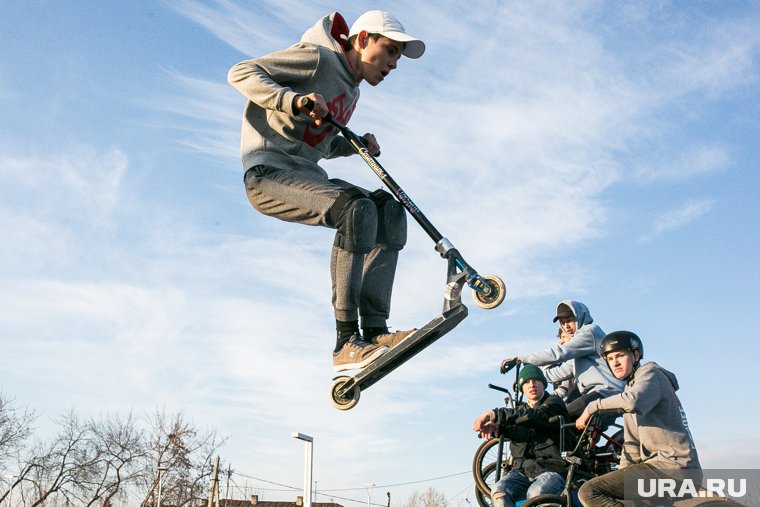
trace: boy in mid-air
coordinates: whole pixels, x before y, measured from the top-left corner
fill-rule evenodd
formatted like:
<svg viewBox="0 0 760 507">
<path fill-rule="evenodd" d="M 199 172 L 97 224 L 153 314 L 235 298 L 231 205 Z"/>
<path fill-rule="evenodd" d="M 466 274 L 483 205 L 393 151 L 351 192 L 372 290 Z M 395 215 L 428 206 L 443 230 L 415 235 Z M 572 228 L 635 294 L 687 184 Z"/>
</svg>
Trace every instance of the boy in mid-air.
<svg viewBox="0 0 760 507">
<path fill-rule="evenodd" d="M 406 243 L 406 217 L 404 208 L 389 194 L 381 190 L 370 192 L 340 179 L 331 179 L 318 163 L 322 159 L 354 154 L 348 141 L 331 125 L 321 121 L 328 113 L 346 125 L 359 99 L 359 84 L 364 80 L 374 87 L 387 78 L 401 57 L 420 58 L 426 47 L 421 40 L 406 34 L 403 25 L 390 13 L 373 9 L 361 15 L 349 29 L 342 16 L 336 12 L 324 17 L 302 35 L 301 41 L 286 49 L 259 58 L 238 63 L 229 71 L 228 82 L 248 99 L 243 116 L 241 139 L 241 154 L 245 172 L 244 181 L 249 201 L 261 213 L 286 221 L 331 228 L 336 230 L 331 256 L 332 296 L 337 332 L 333 361 L 336 371 L 363 367 L 409 336 L 413 331 L 388 332 L 387 322 L 398 253 Z M 373 134 L 365 134 L 364 139 L 370 154 L 379 155 L 380 148 Z"/>
</svg>

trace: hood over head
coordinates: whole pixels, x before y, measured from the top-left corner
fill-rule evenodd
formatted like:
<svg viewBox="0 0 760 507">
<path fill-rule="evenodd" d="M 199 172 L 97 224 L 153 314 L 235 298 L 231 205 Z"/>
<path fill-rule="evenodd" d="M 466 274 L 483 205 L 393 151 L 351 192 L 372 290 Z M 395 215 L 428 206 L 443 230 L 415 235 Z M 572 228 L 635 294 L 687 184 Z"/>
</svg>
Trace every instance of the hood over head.
<svg viewBox="0 0 760 507">
<path fill-rule="evenodd" d="M 339 12 L 335 12 L 320 19 L 302 35 L 301 42 L 308 43 L 324 47 L 331 50 L 340 55 L 346 66 L 348 66 L 344 50 L 346 42 L 348 38 L 349 28 L 343 16 Z"/>
<path fill-rule="evenodd" d="M 561 317 L 567 316 L 567 309 L 569 309 L 574 317 L 578 328 L 582 327 L 584 325 L 593 323 L 593 318 L 591 317 L 589 309 L 582 303 L 572 300 L 563 300 L 558 304 L 555 318 L 552 322 L 556 322 Z"/>
<path fill-rule="evenodd" d="M 664 374 L 671 384 L 674 390 L 674 391 L 678 391 L 679 387 L 680 387 L 677 379 L 674 373 L 664 368 L 655 362 L 650 361 L 640 366 L 639 370 L 645 371 L 652 368 L 657 368 Z"/>
</svg>

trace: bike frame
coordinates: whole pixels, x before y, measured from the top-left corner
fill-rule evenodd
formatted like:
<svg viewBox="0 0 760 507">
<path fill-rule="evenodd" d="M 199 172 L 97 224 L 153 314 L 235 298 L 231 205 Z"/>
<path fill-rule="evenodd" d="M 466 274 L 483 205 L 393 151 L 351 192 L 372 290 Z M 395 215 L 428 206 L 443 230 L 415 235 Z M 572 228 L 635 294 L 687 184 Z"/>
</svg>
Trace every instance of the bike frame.
<svg viewBox="0 0 760 507">
<path fill-rule="evenodd" d="M 512 408 L 517 408 L 522 402 L 523 395 L 518 386 L 519 371 L 520 371 L 521 366 L 519 363 L 516 365 L 515 380 L 513 384 L 514 397 L 513 398 L 509 390 L 490 384 L 487 387 L 507 393 L 507 397 L 505 397 L 505 404 L 508 408 L 512 404 Z M 506 438 L 502 435 L 500 433 L 497 451 L 497 464 L 495 472 L 495 482 L 499 481 L 501 477 L 503 458 L 503 451 Z"/>
<path fill-rule="evenodd" d="M 606 467 L 618 461 L 614 452 L 607 452 L 614 447 L 619 451 L 622 447 L 622 442 L 614 439 L 605 433 L 598 418 L 602 415 L 595 414 L 581 433 L 576 444 L 572 450 L 562 452 L 562 456 L 570 465 L 566 479 L 564 491 L 569 505 L 573 505 L 573 493 L 577 476 L 595 476 L 601 473 L 600 468 Z M 489 469 L 488 474 L 493 473 L 494 483 L 499 481 L 504 471 L 504 446 L 509 438 L 499 435 L 497 442 L 492 444 L 486 442 L 479 447 L 473 462 L 473 471 L 476 475 L 477 493 L 483 494 L 481 482 L 485 483 L 485 471 Z M 493 384 L 488 384 L 489 388 L 506 393 L 505 404 L 508 408 L 515 408 L 522 403 L 522 396 L 516 380 L 512 388 L 514 398 L 510 390 Z M 560 434 L 559 447 L 564 450 L 567 443 L 565 429 L 576 426 L 574 422 L 566 423 L 565 418 L 558 416 L 548 420 L 552 424 L 559 424 Z M 498 451 L 494 461 L 490 461 L 487 465 L 485 459 L 488 453 L 489 444 L 492 450 L 495 445 Z M 516 378 L 519 378 L 520 363 L 508 368 L 506 373 L 517 367 Z M 620 424 L 614 423 L 609 426 L 621 428 Z M 493 472 L 489 470 L 495 465 Z M 480 505 L 485 505 L 479 500 Z"/>
<path fill-rule="evenodd" d="M 584 459 L 595 459 L 602 456 L 594 452 L 601 436 L 609 442 L 614 443 L 617 447 L 622 448 L 622 443 L 616 441 L 604 433 L 598 422 L 601 418 L 601 414 L 597 413 L 592 416 L 587 425 L 583 430 L 574 449 L 571 451 L 562 452 L 563 459 L 569 463 L 569 466 L 563 491 L 566 501 L 566 507 L 572 507 L 574 504 L 573 500 L 574 498 L 573 492 L 576 488 L 574 481 L 575 473 L 576 469 L 583 464 Z M 559 416 L 560 438 L 560 449 L 564 448 L 564 440 L 565 429 L 575 427 L 575 422 L 565 423 L 564 417 Z M 588 450 L 587 453 L 583 451 L 584 448 Z"/>
</svg>

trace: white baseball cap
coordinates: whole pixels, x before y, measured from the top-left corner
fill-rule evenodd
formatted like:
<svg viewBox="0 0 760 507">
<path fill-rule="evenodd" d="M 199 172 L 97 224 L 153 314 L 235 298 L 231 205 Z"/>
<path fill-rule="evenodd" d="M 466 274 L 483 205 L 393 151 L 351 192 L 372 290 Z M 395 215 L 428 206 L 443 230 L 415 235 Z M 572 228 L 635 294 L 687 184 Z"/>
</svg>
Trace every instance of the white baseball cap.
<svg viewBox="0 0 760 507">
<path fill-rule="evenodd" d="M 385 11 L 377 10 L 372 10 L 364 13 L 355 21 L 351 27 L 349 34 L 349 38 L 360 33 L 361 31 L 365 31 L 371 34 L 379 34 L 392 40 L 405 43 L 402 53 L 403 55 L 413 59 L 421 57 L 425 50 L 425 46 L 424 42 L 412 36 L 406 34 L 404 27 L 393 14 Z"/>
</svg>

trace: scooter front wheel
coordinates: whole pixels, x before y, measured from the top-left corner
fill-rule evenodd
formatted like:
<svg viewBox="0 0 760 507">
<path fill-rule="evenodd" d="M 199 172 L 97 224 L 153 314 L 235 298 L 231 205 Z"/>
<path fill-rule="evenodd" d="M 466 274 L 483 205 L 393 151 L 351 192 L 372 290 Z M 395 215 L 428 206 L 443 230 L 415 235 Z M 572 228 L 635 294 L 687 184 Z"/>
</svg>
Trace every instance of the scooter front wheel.
<svg viewBox="0 0 760 507">
<path fill-rule="evenodd" d="M 349 410 L 355 406 L 359 401 L 360 395 L 360 388 L 356 385 L 350 390 L 342 395 L 338 393 L 351 378 L 347 376 L 341 376 L 334 379 L 331 385 L 330 393 L 332 405 L 339 410 Z"/>
<path fill-rule="evenodd" d="M 483 275 L 482 277 L 491 287 L 491 291 L 487 294 L 477 290 L 473 290 L 472 294 L 474 302 L 480 307 L 484 309 L 492 309 L 500 305 L 504 301 L 506 294 L 506 289 L 505 284 L 501 278 L 495 275 Z"/>
</svg>

